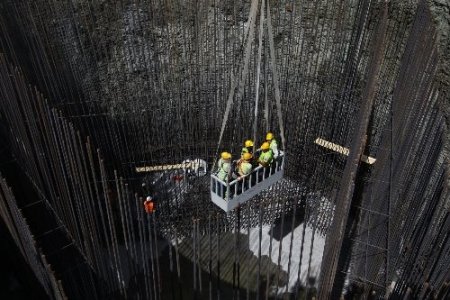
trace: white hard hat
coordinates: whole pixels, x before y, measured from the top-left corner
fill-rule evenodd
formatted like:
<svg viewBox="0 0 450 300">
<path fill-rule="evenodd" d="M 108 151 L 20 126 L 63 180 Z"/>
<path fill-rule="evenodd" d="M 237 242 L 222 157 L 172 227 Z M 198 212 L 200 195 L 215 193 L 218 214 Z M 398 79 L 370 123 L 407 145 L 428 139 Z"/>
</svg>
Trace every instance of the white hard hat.
<svg viewBox="0 0 450 300">
<path fill-rule="evenodd" d="M 151 196 L 147 196 L 146 199 L 146 201 L 151 201 L 152 199 L 152 197 Z"/>
</svg>

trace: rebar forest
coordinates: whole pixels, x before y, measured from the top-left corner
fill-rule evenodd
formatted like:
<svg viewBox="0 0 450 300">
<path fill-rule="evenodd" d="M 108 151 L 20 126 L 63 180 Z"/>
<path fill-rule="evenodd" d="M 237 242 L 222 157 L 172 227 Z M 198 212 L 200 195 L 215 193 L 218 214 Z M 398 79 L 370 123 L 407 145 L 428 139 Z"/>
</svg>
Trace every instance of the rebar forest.
<svg viewBox="0 0 450 300">
<path fill-rule="evenodd" d="M 23 271 L 22 286 L 44 299 L 450 299 L 450 136 L 448 131 L 450 111 L 450 0 L 245 0 L 5 0 L 0 2 L 0 206 L 2 245 L 7 239 L 10 256 L 2 258 Z M 216 170 L 221 151 L 229 151 L 237 161 L 245 140 L 252 139 L 257 150 L 271 131 L 284 155 L 283 178 L 227 213 L 211 201 L 211 176 Z M 151 196 L 156 211 L 147 211 L 142 203 Z M 0 294 L 6 300 L 10 294 Z"/>
</svg>

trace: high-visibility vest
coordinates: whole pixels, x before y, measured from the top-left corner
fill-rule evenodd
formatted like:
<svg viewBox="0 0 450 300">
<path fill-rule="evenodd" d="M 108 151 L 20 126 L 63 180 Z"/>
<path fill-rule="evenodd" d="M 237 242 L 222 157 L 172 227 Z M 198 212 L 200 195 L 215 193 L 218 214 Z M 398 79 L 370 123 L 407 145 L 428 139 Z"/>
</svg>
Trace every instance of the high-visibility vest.
<svg viewBox="0 0 450 300">
<path fill-rule="evenodd" d="M 239 175 L 244 176 L 250 174 L 252 170 L 252 166 L 251 163 L 241 160 L 238 165 L 238 171 Z"/>
<path fill-rule="evenodd" d="M 271 163 L 273 159 L 273 155 L 272 150 L 269 149 L 268 151 L 264 152 L 264 151 L 260 154 L 259 158 L 259 162 L 263 165 L 267 165 L 271 164 Z"/>
<path fill-rule="evenodd" d="M 224 161 L 221 157 L 218 162 L 217 167 L 218 167 L 217 172 L 219 172 L 222 167 L 223 163 L 224 165 Z"/>
<path fill-rule="evenodd" d="M 222 162 L 222 165 L 221 163 L 219 171 L 217 175 L 217 176 L 220 180 L 225 181 L 226 181 L 229 173 L 230 173 L 231 167 L 231 163 L 229 162 Z"/>
<path fill-rule="evenodd" d="M 155 212 L 156 210 L 155 206 L 153 201 L 148 201 L 147 199 L 144 203 L 144 207 L 145 211 L 149 214 Z"/>
<path fill-rule="evenodd" d="M 278 144 L 276 140 L 274 139 L 272 139 L 270 143 L 270 148 L 273 154 L 273 155 L 275 158 L 278 157 Z"/>
</svg>

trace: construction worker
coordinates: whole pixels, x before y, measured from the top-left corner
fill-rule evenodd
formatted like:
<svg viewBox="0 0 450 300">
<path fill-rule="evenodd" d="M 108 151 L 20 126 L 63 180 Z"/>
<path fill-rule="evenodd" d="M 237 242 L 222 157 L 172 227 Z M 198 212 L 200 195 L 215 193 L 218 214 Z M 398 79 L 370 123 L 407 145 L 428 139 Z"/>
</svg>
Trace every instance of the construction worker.
<svg viewBox="0 0 450 300">
<path fill-rule="evenodd" d="M 217 177 L 221 180 L 227 182 L 228 178 L 229 173 L 230 175 L 231 167 L 231 161 L 232 155 L 228 152 L 222 152 L 221 155 L 221 157 L 218 163 L 218 172 Z"/>
<path fill-rule="evenodd" d="M 269 143 L 269 146 L 272 151 L 273 157 L 276 158 L 279 156 L 278 145 L 277 141 L 274 138 L 274 136 L 272 132 L 268 132 L 266 135 L 266 142 Z"/>
<path fill-rule="evenodd" d="M 261 153 L 259 156 L 258 160 L 259 164 L 263 166 L 264 167 L 269 167 L 273 160 L 273 153 L 268 142 L 264 142 L 261 146 Z"/>
<path fill-rule="evenodd" d="M 238 178 L 239 180 L 248 175 L 251 174 L 252 170 L 252 166 L 251 161 L 253 156 L 252 155 L 252 154 L 247 152 L 243 154 L 237 165 L 237 172 L 239 176 Z"/>
<path fill-rule="evenodd" d="M 147 196 L 145 201 L 144 202 L 144 208 L 147 213 L 150 214 L 154 213 L 156 210 L 155 204 L 151 196 Z"/>
<path fill-rule="evenodd" d="M 244 146 L 241 151 L 241 158 L 243 157 L 244 153 L 248 153 L 252 154 L 253 152 L 253 148 L 254 144 L 252 140 L 246 140 L 244 144 Z"/>
</svg>

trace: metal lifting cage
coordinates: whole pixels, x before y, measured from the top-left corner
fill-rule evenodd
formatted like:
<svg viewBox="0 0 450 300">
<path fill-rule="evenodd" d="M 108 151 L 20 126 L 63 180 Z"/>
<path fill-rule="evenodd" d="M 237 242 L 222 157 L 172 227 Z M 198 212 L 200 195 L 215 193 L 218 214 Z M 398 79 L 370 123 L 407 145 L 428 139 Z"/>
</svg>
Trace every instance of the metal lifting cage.
<svg viewBox="0 0 450 300">
<path fill-rule="evenodd" d="M 280 150 L 280 154 L 269 167 L 258 166 L 248 175 L 241 180 L 235 179 L 230 182 L 225 182 L 221 180 L 214 174 L 211 175 L 211 181 L 210 190 L 212 203 L 214 203 L 226 212 L 230 211 L 237 207 L 237 206 L 246 202 L 262 191 L 268 188 L 278 181 L 283 178 L 285 158 L 285 153 Z"/>
</svg>

